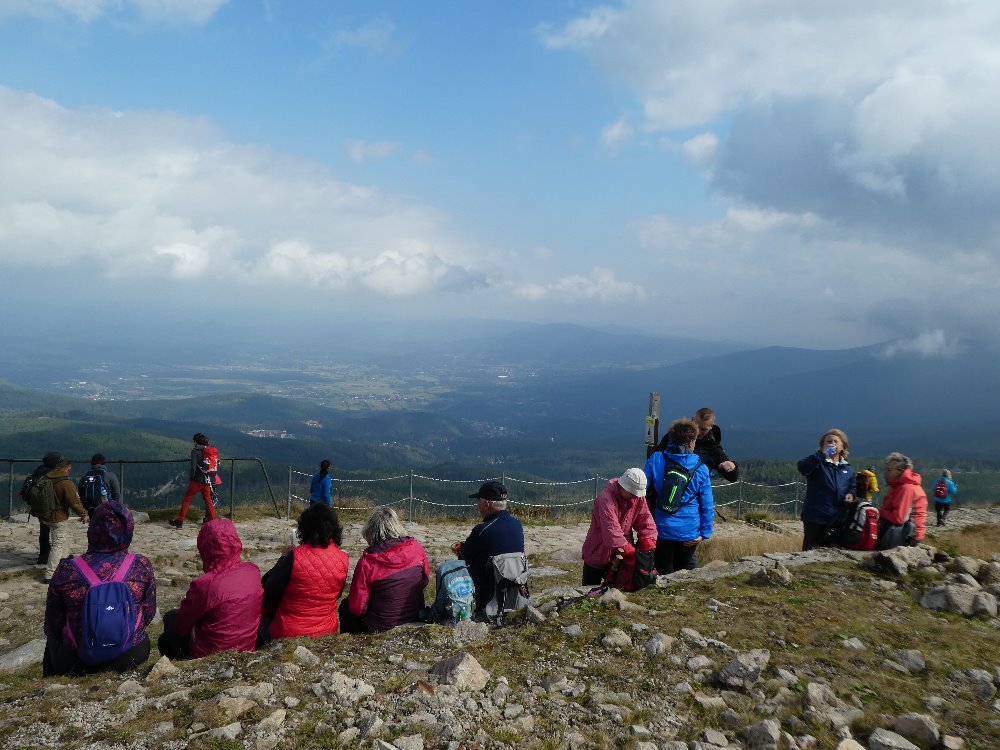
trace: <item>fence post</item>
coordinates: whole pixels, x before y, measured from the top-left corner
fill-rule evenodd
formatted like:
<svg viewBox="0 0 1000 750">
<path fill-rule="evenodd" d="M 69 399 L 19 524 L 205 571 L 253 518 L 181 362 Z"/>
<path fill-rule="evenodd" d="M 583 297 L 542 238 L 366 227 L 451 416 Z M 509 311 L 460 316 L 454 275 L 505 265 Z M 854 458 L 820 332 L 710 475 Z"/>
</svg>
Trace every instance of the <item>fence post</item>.
<svg viewBox="0 0 1000 750">
<path fill-rule="evenodd" d="M 408 512 L 408 522 L 413 523 L 413 486 L 414 472 L 412 468 L 409 471 L 409 484 L 408 503 L 409 507 Z"/>
<path fill-rule="evenodd" d="M 737 502 L 736 517 L 738 521 L 741 517 L 742 508 L 743 502 L 743 480 L 739 480 L 739 485 Z"/>
<path fill-rule="evenodd" d="M 13 485 L 14 481 L 13 476 L 13 460 L 8 460 L 8 496 L 9 503 L 8 514 L 8 518 L 13 515 L 13 494 L 14 496 Z"/>
<path fill-rule="evenodd" d="M 594 492 L 593 497 L 596 499 L 599 493 L 599 475 L 595 474 L 594 479 Z"/>
<path fill-rule="evenodd" d="M 286 521 L 290 519 L 290 515 L 292 499 L 292 484 L 293 470 L 291 465 L 288 466 L 288 478 L 286 504 Z"/>
<path fill-rule="evenodd" d="M 229 518 L 234 520 L 234 506 L 235 484 L 235 459 L 230 459 L 230 488 Z"/>
</svg>

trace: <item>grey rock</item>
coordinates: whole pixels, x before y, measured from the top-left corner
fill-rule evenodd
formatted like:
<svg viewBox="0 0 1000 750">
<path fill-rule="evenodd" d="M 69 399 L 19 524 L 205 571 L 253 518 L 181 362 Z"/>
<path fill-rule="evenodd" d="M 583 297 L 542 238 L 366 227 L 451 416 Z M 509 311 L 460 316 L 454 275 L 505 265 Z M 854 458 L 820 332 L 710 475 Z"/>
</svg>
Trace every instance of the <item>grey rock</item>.
<svg viewBox="0 0 1000 750">
<path fill-rule="evenodd" d="M 718 679 L 722 684 L 732 687 L 748 689 L 759 681 L 761 674 L 766 668 L 770 659 L 770 651 L 766 649 L 755 649 L 740 653 L 719 671 Z"/>
<path fill-rule="evenodd" d="M 195 736 L 203 736 L 212 739 L 216 739 L 230 741 L 235 741 L 242 732 L 242 726 L 238 721 L 227 725 L 210 730 L 200 735 L 192 735 Z"/>
<path fill-rule="evenodd" d="M 424 750 L 424 739 L 422 735 L 417 734 L 398 737 L 392 742 L 399 750 Z"/>
<path fill-rule="evenodd" d="M 372 714 L 357 721 L 355 725 L 359 730 L 359 736 L 363 739 L 371 738 L 378 736 L 382 730 L 384 722 L 378 715 Z"/>
<path fill-rule="evenodd" d="M 719 715 L 718 720 L 721 726 L 726 729 L 734 730 L 739 728 L 742 724 L 742 719 L 739 714 L 730 708 L 728 708 Z"/>
<path fill-rule="evenodd" d="M 944 584 L 932 588 L 925 593 L 920 601 L 921 606 L 928 609 L 957 612 L 970 617 L 974 610 L 974 602 L 977 591 L 967 586 Z"/>
<path fill-rule="evenodd" d="M 453 685 L 461 689 L 477 691 L 482 690 L 486 685 L 490 676 L 473 656 L 466 652 L 461 652 L 436 663 L 431 669 L 431 673 L 436 676 L 441 684 Z"/>
<path fill-rule="evenodd" d="M 489 625 L 484 622 L 476 622 L 469 620 L 458 621 L 452 630 L 452 639 L 455 645 L 459 647 L 486 639 L 489 635 Z"/>
<path fill-rule="evenodd" d="M 919 748 L 904 737 L 894 732 L 881 728 L 877 728 L 869 735 L 868 742 L 868 746 L 869 750 L 921 750 Z"/>
<path fill-rule="evenodd" d="M 941 746 L 942 750 L 964 750 L 965 746 L 964 739 L 956 736 L 946 735 L 941 738 Z"/>
<path fill-rule="evenodd" d="M 312 685 L 312 691 L 317 697 L 324 698 L 331 702 L 345 704 L 355 704 L 365 698 L 373 696 L 375 692 L 374 687 L 362 680 L 352 678 L 340 672 L 334 672 L 325 676 L 323 680 Z"/>
<path fill-rule="evenodd" d="M 287 715 L 286 709 L 277 709 L 259 723 L 258 728 L 267 731 L 274 731 L 280 728 L 284 722 Z"/>
<path fill-rule="evenodd" d="M 865 750 L 864 746 L 859 743 L 855 740 L 851 738 L 840 740 L 840 743 L 836 746 L 836 750 Z"/>
<path fill-rule="evenodd" d="M 894 654 L 894 660 L 906 669 L 909 673 L 916 673 L 923 672 L 926 668 L 926 663 L 925 658 L 921 651 L 914 649 L 897 650 Z"/>
<path fill-rule="evenodd" d="M 758 722 L 746 728 L 744 732 L 750 750 L 771 750 L 776 747 L 782 735 L 780 723 L 776 720 L 771 719 Z"/>
<path fill-rule="evenodd" d="M 839 699 L 830 686 L 823 683 L 811 682 L 806 685 L 805 705 L 807 709 L 807 713 L 815 716 L 817 720 L 832 727 L 836 730 L 847 727 L 864 714 L 861 710 Z"/>
<path fill-rule="evenodd" d="M 992 561 L 982 566 L 979 573 L 978 579 L 981 585 L 985 587 L 995 584 L 1000 584 L 1000 562 Z"/>
<path fill-rule="evenodd" d="M 145 693 L 145 689 L 138 681 L 129 679 L 125 681 L 118 687 L 116 692 L 120 695 L 125 696 L 131 696 L 143 694 Z"/>
<path fill-rule="evenodd" d="M 972 615 L 985 615 L 991 617 L 995 617 L 998 612 L 998 605 L 997 598 L 991 593 L 984 591 L 980 591 L 975 594 L 972 604 Z"/>
<path fill-rule="evenodd" d="M 338 744 L 346 746 L 349 745 L 354 744 L 360 735 L 360 731 L 355 725 L 344 730 L 338 734 Z M 317 735 L 319 732 L 319 728 L 317 725 L 316 731 Z"/>
<path fill-rule="evenodd" d="M 951 560 L 945 567 L 947 571 L 958 574 L 965 574 L 974 577 L 978 577 L 981 569 L 985 563 L 977 559 L 966 556 L 960 556 Z"/>
<path fill-rule="evenodd" d="M 761 568 L 751 574 L 749 581 L 750 585 L 759 587 L 774 586 L 787 586 L 791 584 L 793 580 L 792 575 L 781 561 L 776 561 L 773 567 Z"/>
<path fill-rule="evenodd" d="M 863 642 L 859 639 L 855 637 L 850 638 L 842 640 L 841 645 L 846 648 L 857 650 L 866 650 L 867 648 Z"/>
<path fill-rule="evenodd" d="M 293 660 L 302 666 L 314 666 L 320 664 L 320 659 L 314 653 L 304 646 L 301 645 L 296 647 L 292 655 Z"/>
<path fill-rule="evenodd" d="M 576 623 L 566 626 L 560 628 L 561 632 L 571 637 L 581 637 L 583 634 L 582 628 Z"/>
<path fill-rule="evenodd" d="M 46 644 L 45 639 L 34 639 L 0 657 L 0 673 L 8 673 L 20 671 L 28 667 L 41 664 Z"/>
<path fill-rule="evenodd" d="M 156 682 L 160 680 L 177 674 L 180 670 L 165 656 L 161 656 L 159 660 L 155 663 L 146 676 L 146 682 Z"/>
<path fill-rule="evenodd" d="M 680 635 L 683 640 L 699 648 L 706 648 L 708 645 L 707 641 L 696 629 L 685 627 L 680 629 Z"/>
<path fill-rule="evenodd" d="M 669 653 L 675 644 L 676 639 L 663 633 L 656 633 L 650 637 L 648 641 L 644 644 L 644 650 L 647 656 L 651 658 L 665 653 Z"/>
<path fill-rule="evenodd" d="M 937 747 L 940 739 L 940 728 L 934 719 L 928 715 L 910 712 L 897 717 L 894 724 L 894 729 L 897 733 L 925 750 L 930 750 Z"/>
<path fill-rule="evenodd" d="M 703 730 L 702 736 L 708 744 L 723 748 L 728 747 L 729 743 L 728 739 L 724 733 L 712 728 L 707 728 Z"/>
<path fill-rule="evenodd" d="M 611 628 L 608 632 L 602 639 L 602 644 L 607 648 L 614 648 L 631 649 L 633 646 L 630 636 L 623 630 L 619 628 Z"/>
<path fill-rule="evenodd" d="M 530 605 L 525 608 L 525 618 L 529 623 L 536 624 L 540 624 L 546 620 L 546 616 L 536 608 Z M 533 568 L 532 573 L 536 574 Z"/>
<path fill-rule="evenodd" d="M 244 695 L 234 696 L 223 695 L 218 701 L 218 706 L 221 710 L 227 719 L 236 719 L 251 710 L 258 707 L 258 704 Z"/>
<path fill-rule="evenodd" d="M 689 671 L 696 672 L 711 667 L 713 663 L 707 656 L 702 655 L 698 655 L 687 660 L 686 667 Z"/>
<path fill-rule="evenodd" d="M 374 750 L 399 750 L 396 745 L 380 739 L 376 739 L 372 746 Z"/>
<path fill-rule="evenodd" d="M 708 696 L 701 693 L 697 693 L 693 695 L 694 699 L 702 708 L 710 710 L 725 710 L 728 706 L 722 697 L 714 696 Z"/>
</svg>

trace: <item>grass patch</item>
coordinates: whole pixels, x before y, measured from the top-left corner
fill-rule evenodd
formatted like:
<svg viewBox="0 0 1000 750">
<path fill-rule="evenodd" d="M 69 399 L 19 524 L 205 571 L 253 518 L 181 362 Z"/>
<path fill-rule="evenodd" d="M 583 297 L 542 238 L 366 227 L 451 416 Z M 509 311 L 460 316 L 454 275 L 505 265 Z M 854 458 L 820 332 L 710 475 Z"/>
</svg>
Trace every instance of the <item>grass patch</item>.
<svg viewBox="0 0 1000 750">
<path fill-rule="evenodd" d="M 802 538 L 800 534 L 786 534 L 769 532 L 730 536 L 715 536 L 699 545 L 697 554 L 700 565 L 717 560 L 733 562 L 747 556 L 758 556 L 773 552 L 795 552 L 801 550 Z"/>
<path fill-rule="evenodd" d="M 942 539 L 942 548 L 954 556 L 968 556 L 989 561 L 1000 548 L 1000 525 L 978 524 L 962 528 Z"/>
</svg>

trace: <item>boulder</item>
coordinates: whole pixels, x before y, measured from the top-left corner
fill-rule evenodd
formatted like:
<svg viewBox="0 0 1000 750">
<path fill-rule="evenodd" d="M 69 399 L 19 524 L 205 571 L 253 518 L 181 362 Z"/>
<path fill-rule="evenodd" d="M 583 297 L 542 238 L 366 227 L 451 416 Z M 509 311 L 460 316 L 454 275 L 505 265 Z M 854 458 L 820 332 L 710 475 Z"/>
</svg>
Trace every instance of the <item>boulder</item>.
<svg viewBox="0 0 1000 750">
<path fill-rule="evenodd" d="M 928 715 L 910 712 L 895 718 L 894 728 L 897 733 L 925 750 L 931 750 L 939 745 L 940 737 L 940 728 L 934 719 Z"/>
<path fill-rule="evenodd" d="M 881 728 L 877 728 L 869 735 L 868 742 L 868 750 L 920 750 L 920 748 L 912 743 L 904 737 L 894 732 Z"/>
<path fill-rule="evenodd" d="M 490 675 L 469 652 L 461 652 L 436 663 L 431 669 L 431 673 L 436 676 L 441 684 L 453 685 L 461 689 L 480 691 L 485 687 L 489 679 Z"/>
<path fill-rule="evenodd" d="M 760 679 L 761 674 L 766 668 L 770 659 L 770 651 L 766 649 L 755 649 L 740 653 L 721 669 L 718 674 L 718 681 L 726 686 L 747 689 L 756 684 Z"/>
<path fill-rule="evenodd" d="M 34 639 L 0 657 L 0 673 L 8 673 L 20 671 L 28 667 L 41 664 L 44 653 L 46 643 L 45 639 Z"/>
</svg>

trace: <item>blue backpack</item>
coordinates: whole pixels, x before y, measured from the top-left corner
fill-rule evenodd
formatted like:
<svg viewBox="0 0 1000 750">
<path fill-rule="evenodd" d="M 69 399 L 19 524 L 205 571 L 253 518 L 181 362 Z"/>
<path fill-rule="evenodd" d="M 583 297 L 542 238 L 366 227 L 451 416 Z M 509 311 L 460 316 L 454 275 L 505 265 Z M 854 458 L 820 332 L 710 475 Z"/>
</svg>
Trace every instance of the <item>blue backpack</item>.
<svg viewBox="0 0 1000 750">
<path fill-rule="evenodd" d="M 130 649 L 135 635 L 140 626 L 141 613 L 136 606 L 131 589 L 123 582 L 135 559 L 135 554 L 127 554 L 119 566 L 114 576 L 107 581 L 100 580 L 87 563 L 80 557 L 73 558 L 72 562 L 88 582 L 90 586 L 83 600 L 81 620 L 81 633 L 76 652 L 83 662 L 92 666 L 107 664 Z"/>
<path fill-rule="evenodd" d="M 436 595 L 433 605 L 422 612 L 422 619 L 430 623 L 445 623 L 456 624 L 461 620 L 471 620 L 475 609 L 475 587 L 466 564 L 462 559 L 444 561 L 436 569 Z"/>
</svg>

